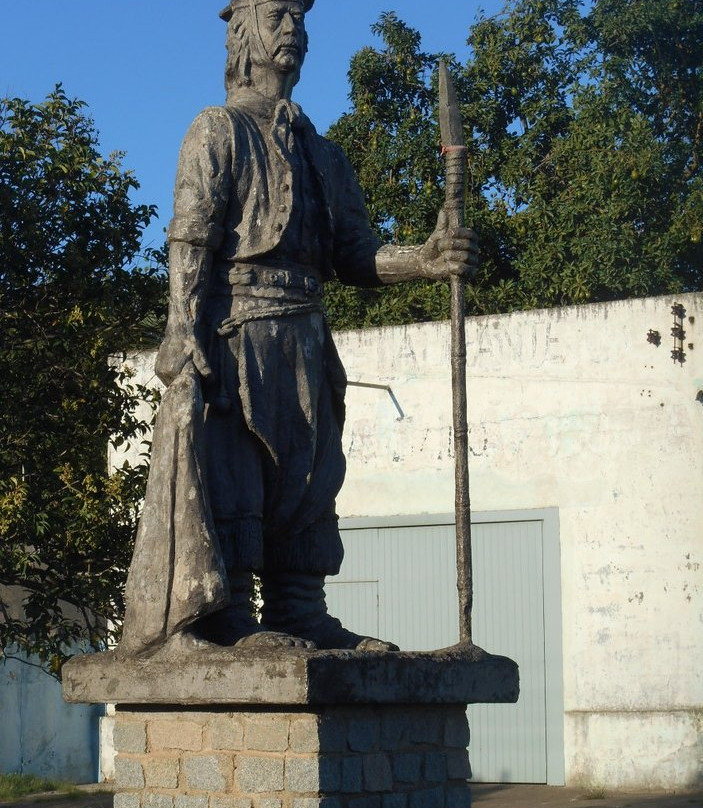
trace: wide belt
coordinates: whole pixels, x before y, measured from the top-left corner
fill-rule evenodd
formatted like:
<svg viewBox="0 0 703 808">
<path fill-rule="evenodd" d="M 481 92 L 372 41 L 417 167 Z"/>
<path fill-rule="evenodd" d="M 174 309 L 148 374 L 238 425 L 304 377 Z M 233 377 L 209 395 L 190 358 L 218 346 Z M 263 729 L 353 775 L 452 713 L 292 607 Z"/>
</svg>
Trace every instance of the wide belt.
<svg viewBox="0 0 703 808">
<path fill-rule="evenodd" d="M 228 283 L 232 286 L 240 286 L 258 288 L 265 294 L 267 289 L 288 290 L 302 292 L 307 296 L 318 297 L 322 295 L 323 286 L 316 276 L 309 274 L 309 267 L 302 267 L 291 269 L 276 268 L 251 264 L 235 264 L 237 265 L 222 268 Z"/>
</svg>

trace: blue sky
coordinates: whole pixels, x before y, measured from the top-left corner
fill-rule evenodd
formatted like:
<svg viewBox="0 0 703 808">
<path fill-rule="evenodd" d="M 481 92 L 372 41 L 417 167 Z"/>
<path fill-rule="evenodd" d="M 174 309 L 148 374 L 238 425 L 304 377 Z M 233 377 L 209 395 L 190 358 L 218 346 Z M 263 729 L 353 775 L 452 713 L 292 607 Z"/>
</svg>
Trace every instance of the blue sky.
<svg viewBox="0 0 703 808">
<path fill-rule="evenodd" d="M 136 199 L 159 206 L 159 220 L 148 229 L 146 242 L 158 247 L 171 214 L 171 194 L 180 142 L 191 120 L 205 106 L 223 103 L 224 23 L 217 17 L 224 0 L 0 0 L 0 96 L 18 96 L 38 102 L 59 82 L 69 95 L 86 101 L 99 132 L 102 152 L 125 151 L 123 166 L 133 170 L 142 187 Z M 347 72 L 351 56 L 360 48 L 376 42 L 369 29 L 383 11 L 395 10 L 400 18 L 421 32 L 424 50 L 451 52 L 465 60 L 467 31 L 481 8 L 487 16 L 498 12 L 503 0 L 325 0 L 318 0 L 306 19 L 311 44 L 301 79 L 294 96 L 322 133 L 348 106 Z"/>
</svg>

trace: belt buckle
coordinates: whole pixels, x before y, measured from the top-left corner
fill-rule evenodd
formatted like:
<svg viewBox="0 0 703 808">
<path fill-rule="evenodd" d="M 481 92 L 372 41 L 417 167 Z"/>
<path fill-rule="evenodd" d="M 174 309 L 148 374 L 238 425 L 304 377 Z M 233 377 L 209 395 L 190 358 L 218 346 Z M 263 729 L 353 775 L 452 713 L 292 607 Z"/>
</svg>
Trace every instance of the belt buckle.
<svg viewBox="0 0 703 808">
<path fill-rule="evenodd" d="M 285 276 L 283 272 L 274 270 L 268 270 L 266 277 L 266 282 L 273 287 L 277 287 L 281 288 L 285 287 Z"/>
</svg>

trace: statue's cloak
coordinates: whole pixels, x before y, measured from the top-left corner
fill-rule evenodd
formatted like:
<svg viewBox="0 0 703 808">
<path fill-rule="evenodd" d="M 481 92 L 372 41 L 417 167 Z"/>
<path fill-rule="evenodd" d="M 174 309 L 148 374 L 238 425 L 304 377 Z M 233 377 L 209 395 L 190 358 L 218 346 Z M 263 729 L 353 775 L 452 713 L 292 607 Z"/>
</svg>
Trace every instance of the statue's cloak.
<svg viewBox="0 0 703 808">
<path fill-rule="evenodd" d="M 164 393 L 154 430 L 150 475 L 126 588 L 126 610 L 123 635 L 119 649 L 121 653 L 136 654 L 159 645 L 181 628 L 199 618 L 226 605 L 229 599 L 229 591 L 219 543 L 209 508 L 203 464 L 199 456 L 204 407 L 200 379 L 194 368 L 189 364 Z"/>
</svg>

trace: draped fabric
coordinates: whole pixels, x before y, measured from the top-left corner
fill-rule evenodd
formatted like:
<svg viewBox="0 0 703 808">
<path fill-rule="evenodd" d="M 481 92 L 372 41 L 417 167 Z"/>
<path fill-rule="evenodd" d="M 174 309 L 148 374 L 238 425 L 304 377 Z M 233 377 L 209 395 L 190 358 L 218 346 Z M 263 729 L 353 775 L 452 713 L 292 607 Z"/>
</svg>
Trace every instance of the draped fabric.
<svg viewBox="0 0 703 808">
<path fill-rule="evenodd" d="M 150 474 L 125 594 L 127 606 L 120 649 L 121 653 L 139 653 L 157 645 L 189 623 L 225 605 L 229 599 L 229 591 L 218 538 L 212 520 L 202 462 L 202 418 L 204 407 L 199 376 L 189 364 L 164 393 L 153 436 Z"/>
</svg>

